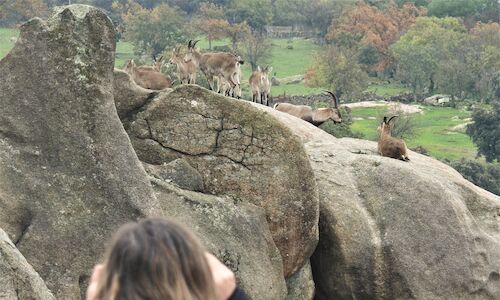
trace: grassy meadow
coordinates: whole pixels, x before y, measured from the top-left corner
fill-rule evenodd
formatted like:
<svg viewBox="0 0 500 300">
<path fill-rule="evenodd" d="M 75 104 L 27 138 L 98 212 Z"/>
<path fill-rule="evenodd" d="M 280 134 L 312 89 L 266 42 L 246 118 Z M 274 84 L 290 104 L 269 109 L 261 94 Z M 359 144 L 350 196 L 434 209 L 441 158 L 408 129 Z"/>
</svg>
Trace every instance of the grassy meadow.
<svg viewBox="0 0 500 300">
<path fill-rule="evenodd" d="M 461 110 L 447 107 L 422 106 L 423 112 L 412 115 L 415 122 L 416 132 L 415 136 L 406 140 L 408 148 L 414 148 L 421 146 L 426 149 L 429 155 L 436 158 L 453 160 L 463 158 L 474 159 L 476 152 L 476 148 L 469 137 L 465 132 L 465 129 L 455 129 L 452 127 L 466 123 L 466 119 L 470 118 L 471 112 Z M 353 123 L 351 127 L 353 131 L 362 133 L 366 139 L 377 141 L 377 127 L 383 114 L 387 111 L 387 107 L 375 107 L 371 108 L 352 108 L 352 116 L 358 119 Z"/>
<path fill-rule="evenodd" d="M 464 129 L 452 131 L 452 127 L 467 122 L 463 120 L 470 118 L 470 112 L 451 108 L 423 106 L 424 113 L 414 115 L 416 127 L 416 135 L 406 142 L 411 149 L 421 145 L 427 150 L 429 155 L 438 158 L 446 158 L 452 160 L 464 157 L 474 159 L 476 152 L 476 147 L 465 133 Z M 271 65 L 278 78 L 283 78 L 295 75 L 303 74 L 312 63 L 314 58 L 314 52 L 319 47 L 309 40 L 299 39 L 288 40 L 284 39 L 273 39 L 272 44 L 272 50 Z M 366 139 L 377 140 L 377 134 L 378 118 L 388 109 L 384 107 L 375 107 L 373 108 L 352 108 L 352 115 L 356 120 L 351 127 L 353 131 L 362 133 Z M 298 84 L 292 84 L 273 86 L 272 95 L 303 95 L 320 93 L 322 89 L 305 87 L 303 83 Z M 375 82 L 367 90 L 383 96 L 391 96 L 407 91 L 404 86 L 396 84 L 387 84 Z M 119 41 L 116 48 L 115 66 L 121 68 L 128 59 L 134 58 L 133 47 L 129 42 Z M 4 57 L 13 46 L 9 38 L 18 35 L 18 30 L 12 29 L 0 28 L 0 58 Z M 251 73 L 249 64 L 244 64 L 242 80 L 244 97 L 249 99 L 248 79 Z M 228 40 L 212 41 L 212 46 L 230 45 Z M 201 40 L 198 44 L 201 49 L 208 49 L 208 40 Z M 288 45 L 292 45 L 294 49 L 287 49 Z"/>
<path fill-rule="evenodd" d="M 0 28 L 0 59 L 7 55 L 7 53 L 11 50 L 14 45 L 10 40 L 13 37 L 17 37 L 19 33 L 17 29 L 4 28 Z"/>
</svg>

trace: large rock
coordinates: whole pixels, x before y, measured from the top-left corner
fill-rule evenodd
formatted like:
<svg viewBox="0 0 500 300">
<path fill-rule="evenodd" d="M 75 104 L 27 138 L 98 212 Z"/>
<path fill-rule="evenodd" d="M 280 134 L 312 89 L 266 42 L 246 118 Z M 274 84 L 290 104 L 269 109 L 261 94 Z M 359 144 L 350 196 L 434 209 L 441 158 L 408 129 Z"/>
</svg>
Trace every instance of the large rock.
<svg viewBox="0 0 500 300">
<path fill-rule="evenodd" d="M 59 299 L 79 299 L 84 290 L 92 266 L 102 255 L 104 243 L 119 225 L 142 216 L 152 215 L 161 209 L 156 200 L 146 174 L 134 152 L 117 114 L 113 101 L 113 70 L 115 43 L 115 31 L 109 18 L 99 10 L 88 6 L 75 5 L 61 8 L 46 22 L 35 18 L 20 27 L 20 37 L 12 51 L 0 62 L 0 73 L 5 75 L 0 79 L 0 226 L 11 236 L 14 243 Z"/>
<path fill-rule="evenodd" d="M 162 203 L 165 215 L 176 219 L 193 230 L 209 250 L 234 271 L 238 280 L 238 285 L 253 299 L 271 300 L 284 299 L 287 291 L 283 273 L 282 259 L 278 250 L 272 239 L 265 217 L 265 210 L 250 204 L 238 203 L 237 199 L 226 197 L 221 197 L 183 190 L 163 180 L 151 177 L 156 197 Z"/>
<path fill-rule="evenodd" d="M 269 115 L 254 108 L 247 102 L 224 97 L 194 85 L 180 86 L 172 92 L 162 92 L 139 112 L 135 114 L 128 130 L 132 143 L 141 161 L 155 165 L 161 165 L 182 157 L 202 175 L 206 192 L 217 195 L 228 195 L 242 202 L 251 203 L 264 208 L 273 238 L 283 258 L 285 277 L 290 276 L 307 261 L 317 244 L 318 205 L 316 183 L 308 158 L 300 141 L 285 127 Z"/>
<path fill-rule="evenodd" d="M 12 242 L 4 231 L 0 228 L 0 299 L 9 300 L 25 299 L 42 300 L 54 300 L 54 297 L 38 274 L 26 260 Z"/>
<path fill-rule="evenodd" d="M 173 161 L 167 164 L 161 165 L 151 165 L 143 162 L 145 169 L 148 174 L 154 177 L 165 181 L 172 182 L 179 186 L 180 188 L 193 191 L 204 192 L 204 185 L 202 175 L 195 169 L 184 159 L 180 158 Z"/>
<path fill-rule="evenodd" d="M 113 90 L 117 112 L 125 127 L 127 127 L 130 119 L 133 116 L 158 94 L 158 92 L 143 88 L 134 82 L 128 73 L 118 69 L 114 69 Z"/>
<path fill-rule="evenodd" d="M 308 261 L 300 270 L 294 273 L 291 277 L 287 279 L 287 295 L 286 300 L 313 300 L 315 293 L 315 288 L 311 266 Z"/>
<path fill-rule="evenodd" d="M 303 141 L 315 172 L 320 193 L 320 242 L 311 260 L 318 299 L 481 299 L 500 299 L 500 198 L 475 186 L 450 167 L 432 158 L 410 152 L 410 163 L 379 156 L 376 152 L 376 143 L 367 141 L 350 139 L 337 139 L 307 123 L 289 115 L 258 106 L 278 118 L 295 132 Z"/>
</svg>

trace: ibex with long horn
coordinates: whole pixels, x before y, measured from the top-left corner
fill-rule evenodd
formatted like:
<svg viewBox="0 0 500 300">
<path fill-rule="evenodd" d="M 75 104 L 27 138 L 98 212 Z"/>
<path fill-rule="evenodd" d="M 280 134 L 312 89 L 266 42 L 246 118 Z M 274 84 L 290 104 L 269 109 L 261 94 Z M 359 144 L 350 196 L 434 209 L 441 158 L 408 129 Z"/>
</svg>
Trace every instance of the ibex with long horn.
<svg viewBox="0 0 500 300">
<path fill-rule="evenodd" d="M 312 124 L 318 126 L 331 119 L 335 123 L 342 123 L 341 116 L 339 111 L 337 98 L 333 93 L 329 91 L 324 91 L 332 96 L 334 104 L 334 108 L 323 108 L 313 109 L 309 106 L 303 105 L 295 105 L 287 103 L 278 103 L 274 105 L 274 108 L 279 111 L 287 113 L 299 118 Z"/>
</svg>

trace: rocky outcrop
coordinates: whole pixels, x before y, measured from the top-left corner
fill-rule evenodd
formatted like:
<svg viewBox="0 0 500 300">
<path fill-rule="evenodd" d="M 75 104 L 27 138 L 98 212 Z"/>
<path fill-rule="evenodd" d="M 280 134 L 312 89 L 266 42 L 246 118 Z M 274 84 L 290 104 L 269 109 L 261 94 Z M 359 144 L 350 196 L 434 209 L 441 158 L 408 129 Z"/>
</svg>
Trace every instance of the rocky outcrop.
<svg viewBox="0 0 500 300">
<path fill-rule="evenodd" d="M 61 7 L 47 22 L 35 18 L 20 27 L 20 37 L 12 51 L 0 62 L 0 74 L 7 74 L 0 79 L 0 226 L 11 236 L 14 243 L 59 299 L 79 299 L 94 263 L 102 256 L 104 243 L 117 228 L 124 223 L 142 216 L 152 215 L 161 209 L 155 198 L 146 174 L 135 154 L 116 112 L 113 100 L 113 70 L 115 43 L 115 31 L 109 18 L 99 10 L 88 6 Z"/>
<path fill-rule="evenodd" d="M 44 300 L 56 300 L 52 294 L 48 289 L 43 281 L 40 277 L 22 255 L 15 246 L 4 231 L 0 228 L 0 299 L 11 300 L 23 299 Z"/>
<path fill-rule="evenodd" d="M 308 261 L 303 267 L 289 278 L 287 280 L 287 286 L 288 292 L 286 300 L 313 300 L 315 293 L 315 285 L 313 280 L 313 276 L 310 263 Z"/>
<path fill-rule="evenodd" d="M 191 228 L 202 241 L 205 246 L 230 268 L 234 271 L 237 277 L 239 286 L 253 299 L 273 300 L 285 298 L 287 290 L 283 274 L 283 266 L 280 254 L 274 243 L 266 221 L 264 210 L 251 204 L 245 204 L 236 199 L 228 197 L 221 197 L 183 190 L 161 179 L 150 177 L 156 197 L 162 204 L 164 215 L 177 220 Z"/>
<path fill-rule="evenodd" d="M 367 141 L 351 139 L 336 139 L 311 125 L 291 116 L 259 106 L 282 121 L 303 141 L 315 173 L 320 193 L 320 242 L 311 260 L 316 288 L 316 299 L 349 299 L 353 298 L 372 299 L 500 299 L 500 198 L 473 185 L 450 167 L 434 159 L 414 153 L 410 155 L 412 160 L 408 163 L 376 155 L 376 143 Z"/>
<path fill-rule="evenodd" d="M 159 165 L 151 165 L 143 162 L 143 164 L 147 173 L 152 176 L 156 178 L 167 182 L 171 182 L 183 189 L 194 191 L 203 192 L 204 190 L 204 185 L 202 175 L 195 169 L 184 159 L 180 158 L 173 161 L 167 164 Z"/>
<path fill-rule="evenodd" d="M 113 89 L 116 109 L 121 120 L 128 120 L 129 115 L 135 113 L 154 97 L 158 92 L 142 88 L 134 82 L 128 73 L 118 69 L 114 69 Z"/>
<path fill-rule="evenodd" d="M 205 191 L 210 194 L 231 196 L 241 202 L 254 204 L 265 209 L 267 219 L 274 240 L 283 258 L 285 277 L 290 276 L 305 263 L 317 244 L 317 229 L 318 207 L 316 184 L 308 159 L 300 142 L 288 129 L 267 114 L 255 109 L 246 102 L 224 97 L 197 86 L 190 85 L 177 88 L 172 93 L 161 93 L 135 115 L 128 131 L 133 145 L 141 161 L 153 165 L 162 165 L 179 158 L 184 159 L 203 176 Z"/>
</svg>

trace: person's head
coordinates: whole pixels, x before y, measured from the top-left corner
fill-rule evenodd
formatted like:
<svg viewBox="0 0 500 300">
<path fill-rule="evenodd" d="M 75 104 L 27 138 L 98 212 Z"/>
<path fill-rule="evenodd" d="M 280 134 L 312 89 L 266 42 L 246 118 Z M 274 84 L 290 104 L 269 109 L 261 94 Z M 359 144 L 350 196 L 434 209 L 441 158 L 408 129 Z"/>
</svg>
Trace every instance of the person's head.
<svg viewBox="0 0 500 300">
<path fill-rule="evenodd" d="M 216 299 L 216 293 L 210 269 L 204 254 L 205 250 L 193 234 L 176 222 L 158 218 L 150 218 L 139 222 L 125 225 L 116 233 L 113 241 L 110 245 L 105 258 L 103 274 L 98 285 L 97 299 L 104 300 L 131 300 L 148 299 L 153 300 L 184 299 L 189 300 Z"/>
</svg>

